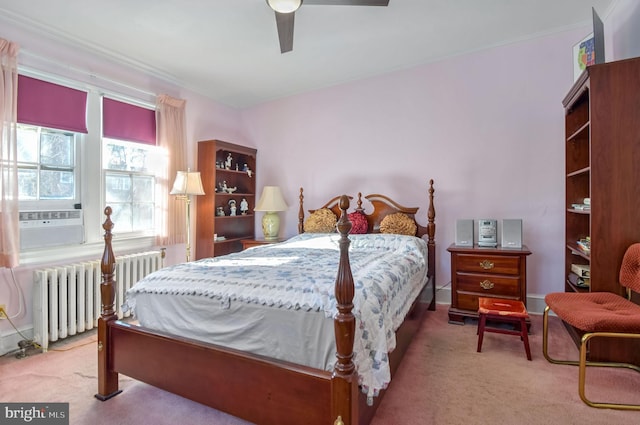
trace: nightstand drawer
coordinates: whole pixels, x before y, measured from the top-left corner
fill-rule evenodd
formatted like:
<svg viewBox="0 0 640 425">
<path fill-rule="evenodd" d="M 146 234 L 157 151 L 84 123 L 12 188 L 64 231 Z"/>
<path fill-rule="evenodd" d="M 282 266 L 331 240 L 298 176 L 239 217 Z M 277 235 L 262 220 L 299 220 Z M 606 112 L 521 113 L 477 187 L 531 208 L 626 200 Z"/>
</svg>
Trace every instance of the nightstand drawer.
<svg viewBox="0 0 640 425">
<path fill-rule="evenodd" d="M 284 238 L 279 238 L 274 240 L 256 239 L 245 239 L 241 240 L 243 250 L 256 246 L 258 246 L 272 244 L 281 242 L 285 240 Z"/>
<path fill-rule="evenodd" d="M 517 275 L 520 273 L 520 257 L 515 256 L 511 257 L 509 256 L 466 254 L 457 254 L 457 270 L 466 272 Z"/>
<path fill-rule="evenodd" d="M 457 283 L 456 290 L 459 293 L 463 292 L 467 293 L 470 292 L 478 294 L 481 296 L 496 296 L 519 297 L 521 287 L 519 277 L 515 277 L 491 275 L 456 273 L 456 279 Z"/>
</svg>

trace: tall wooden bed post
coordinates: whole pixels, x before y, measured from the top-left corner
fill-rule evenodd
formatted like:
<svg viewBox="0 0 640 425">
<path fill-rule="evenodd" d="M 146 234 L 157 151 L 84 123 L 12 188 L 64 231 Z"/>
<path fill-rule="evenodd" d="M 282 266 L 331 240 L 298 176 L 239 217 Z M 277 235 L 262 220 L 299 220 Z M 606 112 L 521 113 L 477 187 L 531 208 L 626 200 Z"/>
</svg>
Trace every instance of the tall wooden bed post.
<svg viewBox="0 0 640 425">
<path fill-rule="evenodd" d="M 427 215 L 428 220 L 427 229 L 428 260 L 428 269 L 429 277 L 433 279 L 434 296 L 429 308 L 429 310 L 435 310 L 435 301 L 436 303 L 435 294 L 436 281 L 435 242 L 435 233 L 436 229 L 435 218 L 436 216 L 434 204 L 434 180 L 430 179 L 429 183 L 428 196 L 429 201 Z"/>
<path fill-rule="evenodd" d="M 335 292 L 338 313 L 334 319 L 334 329 L 336 343 L 337 359 L 332 377 L 332 417 L 336 418 L 336 424 L 358 425 L 358 378 L 353 358 L 353 353 L 355 330 L 355 317 L 352 311 L 355 288 L 348 255 L 350 242 L 348 235 L 353 225 L 348 218 L 349 198 L 345 195 L 341 195 L 339 203 L 341 214 L 336 227 L 341 236 L 339 241 L 340 251 L 340 258 L 335 287 Z"/>
<path fill-rule="evenodd" d="M 106 348 L 109 343 L 110 336 L 108 323 L 118 318 L 115 312 L 115 283 L 114 279 L 115 267 L 115 257 L 112 250 L 112 230 L 114 225 L 110 218 L 112 211 L 111 207 L 107 206 L 103 212 L 107 217 L 103 224 L 105 245 L 101 263 L 101 267 L 102 279 L 100 287 L 101 297 L 101 316 L 98 320 L 98 381 L 99 385 L 98 392 L 95 397 L 103 401 L 108 400 L 122 391 L 118 389 L 118 373 L 112 371 L 110 353 Z"/>
</svg>

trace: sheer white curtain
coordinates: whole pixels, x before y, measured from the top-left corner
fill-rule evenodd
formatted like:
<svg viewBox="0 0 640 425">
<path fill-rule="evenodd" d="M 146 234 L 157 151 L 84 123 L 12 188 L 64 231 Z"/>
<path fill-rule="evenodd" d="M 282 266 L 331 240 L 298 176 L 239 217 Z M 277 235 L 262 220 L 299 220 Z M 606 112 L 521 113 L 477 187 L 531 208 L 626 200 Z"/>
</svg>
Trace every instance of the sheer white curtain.
<svg viewBox="0 0 640 425">
<path fill-rule="evenodd" d="M 177 171 L 184 171 L 187 167 L 185 110 L 186 101 L 173 98 L 167 95 L 158 95 L 157 102 L 158 145 L 168 153 L 168 161 L 167 174 L 164 178 L 164 184 L 157 185 L 159 191 L 156 195 L 157 202 L 161 213 L 155 216 L 161 221 L 160 226 L 162 230 L 157 238 L 156 243 L 161 246 L 186 242 L 185 226 L 186 214 L 184 203 L 168 197 Z M 167 214 L 161 214 L 164 210 Z"/>
<path fill-rule="evenodd" d="M 19 222 L 17 168 L 17 144 L 16 137 L 17 115 L 17 86 L 18 82 L 17 57 L 19 46 L 15 43 L 0 38 L 0 135 L 1 139 L 0 152 L 0 267 L 16 267 L 19 263 Z"/>
</svg>

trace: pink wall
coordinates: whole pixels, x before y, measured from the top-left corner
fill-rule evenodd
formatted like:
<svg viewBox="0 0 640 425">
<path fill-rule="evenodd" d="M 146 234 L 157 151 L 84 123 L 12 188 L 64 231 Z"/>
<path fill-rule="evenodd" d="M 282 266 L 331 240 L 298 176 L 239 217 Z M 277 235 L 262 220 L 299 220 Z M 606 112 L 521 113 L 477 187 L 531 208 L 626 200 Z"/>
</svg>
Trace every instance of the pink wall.
<svg viewBox="0 0 640 425">
<path fill-rule="evenodd" d="M 137 67 L 117 65 L 91 52 L 3 23 L 1 36 L 21 44 L 21 64 L 65 77 L 108 86 L 106 80 L 96 81 L 95 75 L 123 84 L 108 88 L 138 97 L 141 92 L 164 93 L 187 100 L 187 130 L 189 166 L 196 167 L 197 140 L 218 138 L 259 148 L 258 185 L 280 184 L 291 207 L 283 216 L 284 235 L 296 234 L 298 187 L 304 187 L 307 208 L 317 207 L 338 193 L 386 193 L 404 205 L 426 207 L 428 178 L 436 181 L 438 263 L 437 276 L 439 287 L 449 283 L 450 263 L 446 247 L 453 241 L 456 218 L 524 218 L 524 241 L 533 252 L 529 262 L 529 294 L 535 296 L 562 289 L 564 167 L 562 99 L 572 84 L 571 47 L 591 30 L 586 28 L 474 53 L 381 76 L 283 99 L 242 111 L 232 110 Z M 639 33 L 640 7 L 635 0 L 618 0 L 609 16 L 599 11 L 605 22 L 607 61 L 640 55 Z M 0 269 L 0 299 L 14 310 L 19 303 L 26 307 L 15 322 L 23 330 L 30 329 L 31 319 L 31 267 L 20 267 L 15 272 L 19 292 L 8 269 Z M 166 265 L 182 261 L 185 246 L 169 246 Z M 0 323 L 0 336 L 13 331 L 7 323 Z M 423 210 L 421 219 L 424 225 L 427 213 Z"/>
<path fill-rule="evenodd" d="M 617 0 L 615 7 L 611 12 L 609 16 L 600 16 L 604 20 L 605 40 L 605 53 L 606 61 L 619 60 L 636 57 L 640 57 L 640 21 L 640 3 L 636 0 Z"/>
<path fill-rule="evenodd" d="M 390 195 L 404 205 L 426 207 L 428 178 L 436 179 L 438 263 L 437 276 L 439 286 L 450 282 L 450 259 L 446 249 L 453 241 L 455 221 L 462 218 L 522 218 L 524 222 L 524 241 L 533 253 L 529 260 L 528 291 L 532 295 L 563 289 L 564 177 L 564 114 L 561 102 L 572 83 L 572 46 L 586 34 L 587 30 L 575 30 L 525 42 L 503 46 L 344 85 L 287 98 L 243 111 L 242 116 L 248 139 L 255 141 L 259 153 L 258 186 L 277 184 L 282 187 L 290 208 L 283 216 L 285 237 L 297 233 L 297 188 L 304 187 L 307 208 L 318 207 L 336 194 L 379 193 Z M 426 224 L 426 211 L 423 207 L 421 219 Z"/>
</svg>

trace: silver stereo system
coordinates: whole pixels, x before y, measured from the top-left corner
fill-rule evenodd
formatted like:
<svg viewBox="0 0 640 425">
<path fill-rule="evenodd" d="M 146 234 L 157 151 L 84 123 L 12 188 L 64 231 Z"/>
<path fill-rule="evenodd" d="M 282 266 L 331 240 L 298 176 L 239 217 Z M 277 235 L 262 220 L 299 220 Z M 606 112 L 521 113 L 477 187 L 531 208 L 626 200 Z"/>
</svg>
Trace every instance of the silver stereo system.
<svg viewBox="0 0 640 425">
<path fill-rule="evenodd" d="M 472 247 L 474 243 L 473 226 L 473 219 L 459 219 L 456 221 L 455 236 L 455 245 L 458 246 L 468 247 Z"/>
<path fill-rule="evenodd" d="M 478 246 L 485 247 L 497 247 L 497 221 L 494 219 L 479 219 L 478 222 Z"/>
<path fill-rule="evenodd" d="M 502 248 L 522 248 L 522 219 L 502 219 L 502 235 L 501 244 Z"/>
</svg>

